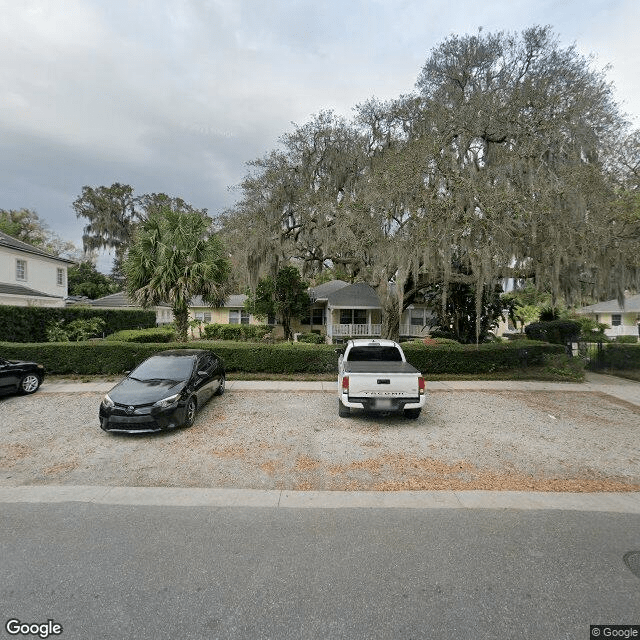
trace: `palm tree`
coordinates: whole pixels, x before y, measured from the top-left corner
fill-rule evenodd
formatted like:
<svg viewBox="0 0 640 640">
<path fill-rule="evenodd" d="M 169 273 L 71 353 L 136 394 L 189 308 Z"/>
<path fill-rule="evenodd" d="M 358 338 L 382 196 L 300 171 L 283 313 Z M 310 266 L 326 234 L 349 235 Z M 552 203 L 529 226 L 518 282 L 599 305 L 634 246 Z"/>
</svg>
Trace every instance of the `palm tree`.
<svg viewBox="0 0 640 640">
<path fill-rule="evenodd" d="M 173 311 L 178 340 L 187 342 L 188 312 L 190 300 L 196 295 L 202 296 L 204 302 L 216 306 L 222 304 L 227 293 L 225 286 L 230 270 L 229 262 L 225 259 L 221 241 L 212 231 L 210 218 L 198 211 L 182 212 L 166 207 L 153 212 L 137 229 L 123 266 L 127 284 L 127 291 L 131 298 L 145 308 L 162 303 L 170 304 Z"/>
</svg>

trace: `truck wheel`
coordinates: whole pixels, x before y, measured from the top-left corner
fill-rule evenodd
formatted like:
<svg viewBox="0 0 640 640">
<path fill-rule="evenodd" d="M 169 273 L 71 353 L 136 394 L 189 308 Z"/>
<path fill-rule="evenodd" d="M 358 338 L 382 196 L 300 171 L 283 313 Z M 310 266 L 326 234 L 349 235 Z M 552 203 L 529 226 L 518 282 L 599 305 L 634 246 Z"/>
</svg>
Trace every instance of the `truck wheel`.
<svg viewBox="0 0 640 640">
<path fill-rule="evenodd" d="M 404 415 L 406 418 L 413 419 L 417 419 L 419 416 L 421 412 L 421 408 L 415 408 L 413 409 L 404 409 Z"/>
<path fill-rule="evenodd" d="M 342 403 L 340 399 L 338 399 L 338 413 L 339 417 L 349 417 L 350 415 L 350 407 L 345 407 Z"/>
</svg>

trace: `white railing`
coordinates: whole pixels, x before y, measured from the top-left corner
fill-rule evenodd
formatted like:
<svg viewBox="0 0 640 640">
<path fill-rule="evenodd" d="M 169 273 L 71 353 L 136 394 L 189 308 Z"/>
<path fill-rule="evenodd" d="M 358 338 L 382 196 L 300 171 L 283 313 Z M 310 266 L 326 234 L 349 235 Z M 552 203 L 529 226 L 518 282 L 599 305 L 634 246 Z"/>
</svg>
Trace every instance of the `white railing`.
<svg viewBox="0 0 640 640">
<path fill-rule="evenodd" d="M 381 336 L 381 324 L 334 324 L 332 325 L 328 325 L 327 330 L 328 335 L 333 336 Z"/>
<path fill-rule="evenodd" d="M 431 327 L 423 327 L 422 325 L 400 324 L 400 336 L 407 337 L 423 337 L 428 335 L 428 331 Z"/>
<path fill-rule="evenodd" d="M 327 326 L 327 335 L 332 337 L 359 336 L 381 336 L 381 324 L 333 324 Z M 400 336 L 407 337 L 423 337 L 427 335 L 429 327 L 425 327 L 408 324 L 400 324 Z"/>
</svg>

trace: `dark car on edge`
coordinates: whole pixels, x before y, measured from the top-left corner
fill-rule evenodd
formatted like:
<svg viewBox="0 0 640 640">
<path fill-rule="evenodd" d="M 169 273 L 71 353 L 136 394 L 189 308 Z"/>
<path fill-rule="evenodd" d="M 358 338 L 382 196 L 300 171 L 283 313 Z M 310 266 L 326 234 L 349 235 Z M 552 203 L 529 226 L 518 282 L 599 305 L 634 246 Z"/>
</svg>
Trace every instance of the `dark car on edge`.
<svg viewBox="0 0 640 640">
<path fill-rule="evenodd" d="M 160 352 L 146 359 L 105 395 L 99 410 L 100 427 L 106 431 L 120 433 L 148 433 L 171 429 L 181 426 L 189 427 L 194 423 L 196 412 L 214 395 L 223 395 L 225 388 L 225 374 L 224 363 L 216 354 L 208 350 L 190 349 L 179 349 Z"/>
<path fill-rule="evenodd" d="M 43 381 L 45 376 L 45 371 L 44 366 L 33 362 L 28 362 L 8 360 L 0 358 L 0 395 L 12 393 L 32 394 L 39 388 Z"/>
</svg>

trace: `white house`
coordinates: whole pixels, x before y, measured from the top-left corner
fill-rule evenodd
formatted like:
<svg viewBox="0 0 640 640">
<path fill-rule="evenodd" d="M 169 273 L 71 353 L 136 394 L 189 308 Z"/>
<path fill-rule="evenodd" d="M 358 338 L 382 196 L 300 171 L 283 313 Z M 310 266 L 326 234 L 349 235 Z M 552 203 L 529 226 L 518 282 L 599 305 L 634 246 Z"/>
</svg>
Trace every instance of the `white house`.
<svg viewBox="0 0 640 640">
<path fill-rule="evenodd" d="M 619 304 L 618 300 L 611 300 L 584 307 L 578 310 L 579 314 L 588 316 L 592 318 L 597 322 L 606 324 L 610 327 L 604 331 L 608 337 L 614 337 L 628 335 L 638 336 L 640 333 L 640 294 L 625 297 L 623 307 Z"/>
<path fill-rule="evenodd" d="M 68 293 L 67 267 L 75 263 L 70 260 L 57 257 L 46 251 L 0 232 L 0 305 L 63 307 Z"/>
</svg>

